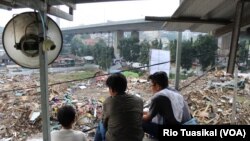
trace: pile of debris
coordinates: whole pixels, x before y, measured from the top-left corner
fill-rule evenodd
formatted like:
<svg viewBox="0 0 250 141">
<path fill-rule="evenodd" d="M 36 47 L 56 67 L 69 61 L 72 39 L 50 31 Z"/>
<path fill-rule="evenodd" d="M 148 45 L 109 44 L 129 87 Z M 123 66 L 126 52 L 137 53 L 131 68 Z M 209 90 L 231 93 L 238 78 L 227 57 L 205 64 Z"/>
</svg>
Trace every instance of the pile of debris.
<svg viewBox="0 0 250 141">
<path fill-rule="evenodd" d="M 36 89 L 24 89 L 26 90 L 21 90 L 13 92 L 0 93 L 0 138 L 4 138 L 16 140 L 25 140 L 28 135 L 35 133 L 41 132 L 40 130 L 41 126 L 34 116 L 36 112 L 40 111 L 40 100 Z M 32 87 L 37 85 L 37 78 L 34 76 L 27 76 L 19 75 L 21 76 L 9 77 L 2 74 L 1 79 L 0 91 L 15 89 L 25 88 Z"/>
<path fill-rule="evenodd" d="M 193 114 L 198 120 L 202 124 L 207 124 L 211 125 L 220 124 L 250 124 L 250 112 L 249 108 L 250 104 L 250 83 L 249 78 L 245 77 L 239 77 L 237 81 L 237 94 L 234 88 L 236 81 L 230 75 L 226 75 L 226 73 L 222 71 L 214 71 L 216 72 L 211 72 L 206 75 L 200 79 L 196 81 L 187 87 L 181 90 L 181 93 L 184 95 L 188 102 L 190 107 Z M 235 98 L 236 110 L 235 119 L 236 123 L 232 123 L 233 114 L 233 110 L 234 96 Z M 182 87 L 188 84 L 196 78 L 192 77 L 182 82 Z"/>
<path fill-rule="evenodd" d="M 0 93 L 0 139 L 12 141 L 12 140 L 19 141 L 25 141 L 29 137 L 37 134 L 42 132 L 41 115 L 41 97 L 39 92 L 41 88 L 37 88 L 39 80 L 37 76 L 27 76 L 22 75 L 18 76 L 10 77 L 4 75 L 1 80 L 0 91 L 15 89 L 21 89 L 23 90 L 12 91 L 8 92 Z M 63 105 L 68 104 L 73 105 L 77 109 L 78 119 L 75 128 L 79 130 L 85 131 L 90 129 L 96 125 L 101 118 L 102 112 L 102 103 L 104 100 L 104 98 L 99 98 L 93 97 L 93 92 L 91 97 L 82 93 L 76 94 L 77 90 L 84 90 L 82 86 L 88 82 L 80 82 L 76 84 L 75 83 L 69 84 L 64 84 L 56 85 L 49 87 L 49 99 L 50 109 L 51 130 L 56 130 L 62 128 L 59 124 L 56 119 L 57 109 Z M 89 89 L 93 88 L 92 83 Z"/>
<path fill-rule="evenodd" d="M 181 89 L 181 92 L 187 100 L 193 115 L 197 118 L 200 124 L 232 124 L 232 120 L 234 97 L 236 97 L 236 116 L 235 118 L 236 124 L 250 124 L 250 112 L 249 108 L 250 104 L 250 83 L 249 78 L 245 77 L 238 78 L 237 87 L 238 85 L 237 95 L 235 95 L 234 84 L 234 80 L 231 76 L 227 76 L 224 72 L 215 71 L 204 76 L 187 87 Z M 39 84 L 39 77 L 33 75 L 29 76 L 17 75 L 19 76 L 10 77 L 3 75 L 0 82 L 0 91 L 13 89 L 28 88 L 22 90 L 4 93 L 0 93 L 0 139 L 23 141 L 29 137 L 42 132 L 41 121 L 41 116 L 40 89 L 36 88 Z M 80 82 L 62 83 L 64 84 L 50 86 L 49 89 L 50 96 L 49 97 L 50 110 L 51 130 L 57 130 L 61 128 L 56 119 L 57 109 L 65 104 L 71 104 L 77 109 L 78 117 L 79 117 L 76 123 L 75 129 L 90 132 L 85 132 L 88 136 L 89 139 L 93 139 L 96 125 L 100 121 L 102 114 L 102 104 L 108 95 L 108 90 L 105 86 L 104 78 L 99 79 L 92 79 Z M 147 80 L 146 76 L 138 78 L 128 78 L 128 93 L 136 95 L 140 97 L 145 101 L 149 100 L 152 95 L 150 88 L 150 84 Z M 188 79 L 181 82 L 181 86 L 185 86 L 197 77 L 191 77 Z"/>
</svg>

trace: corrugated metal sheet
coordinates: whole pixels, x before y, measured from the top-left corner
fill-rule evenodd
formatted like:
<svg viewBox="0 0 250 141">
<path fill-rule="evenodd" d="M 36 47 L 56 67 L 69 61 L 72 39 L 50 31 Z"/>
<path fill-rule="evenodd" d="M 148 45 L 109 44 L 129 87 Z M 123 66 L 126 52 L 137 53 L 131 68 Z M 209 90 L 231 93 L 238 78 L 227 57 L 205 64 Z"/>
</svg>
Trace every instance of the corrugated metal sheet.
<svg viewBox="0 0 250 141">
<path fill-rule="evenodd" d="M 189 30 L 189 27 L 193 25 L 192 23 L 167 23 L 167 24 L 164 29 L 166 29 L 168 31 L 180 31 Z"/>
<path fill-rule="evenodd" d="M 199 24 L 201 25 L 194 30 L 192 31 L 196 31 L 197 33 L 197 31 L 202 32 L 206 32 L 204 33 L 209 32 L 210 32 L 214 30 L 215 29 L 222 27 L 224 26 L 220 25 L 213 25 L 203 24 Z"/>
<path fill-rule="evenodd" d="M 223 25 L 219 25 L 205 24 L 201 24 L 185 23 L 170 23 L 172 24 L 167 24 L 169 25 L 165 26 L 165 30 L 172 31 L 182 31 L 189 30 L 193 32 L 200 32 L 207 33 L 213 31 L 213 30 L 218 28 L 223 27 Z"/>
<path fill-rule="evenodd" d="M 208 17 L 217 18 L 232 19 L 233 19 L 235 11 L 236 5 L 238 0 L 224 0 L 224 2 L 223 2 L 216 7 L 211 10 L 207 15 Z"/>
<path fill-rule="evenodd" d="M 227 0 L 185 0 L 180 6 L 177 10 L 173 15 L 174 17 L 189 16 L 198 17 L 202 17 L 206 15 L 209 12 L 225 1 Z"/>
<path fill-rule="evenodd" d="M 231 21 L 233 21 L 236 7 L 238 0 L 184 0 L 176 11 L 173 15 L 172 17 L 176 18 L 181 17 L 197 17 L 201 19 L 223 19 Z M 172 31 L 180 31 L 189 30 L 195 32 L 211 32 L 219 28 L 223 27 L 223 25 L 208 24 L 200 23 L 184 23 L 168 22 L 165 26 L 166 29 Z M 245 12 L 244 12 L 245 17 L 249 15 L 250 15 L 250 4 L 246 3 L 244 8 Z"/>
</svg>

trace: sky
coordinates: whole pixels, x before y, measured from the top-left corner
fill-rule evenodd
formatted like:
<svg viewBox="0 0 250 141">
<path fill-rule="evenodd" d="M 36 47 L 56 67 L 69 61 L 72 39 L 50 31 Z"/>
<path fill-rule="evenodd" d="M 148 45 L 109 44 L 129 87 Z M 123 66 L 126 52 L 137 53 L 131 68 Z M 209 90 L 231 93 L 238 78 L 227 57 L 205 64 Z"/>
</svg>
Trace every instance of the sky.
<svg viewBox="0 0 250 141">
<path fill-rule="evenodd" d="M 69 27 L 81 25 L 89 25 L 93 24 L 104 23 L 108 21 L 120 21 L 124 20 L 143 19 L 147 16 L 171 16 L 177 8 L 179 4 L 179 0 L 143 0 L 139 1 L 129 1 L 111 2 L 95 3 L 81 4 L 77 4 L 73 16 L 73 21 L 69 21 L 62 19 L 60 19 L 59 25 L 61 28 L 65 27 Z M 0 27 L 4 27 L 7 23 L 14 15 L 19 14 L 23 12 L 32 11 L 31 9 L 14 9 L 10 11 L 0 9 Z M 64 11 L 68 11 L 68 8 L 65 6 L 60 6 L 60 9 Z M 53 16 L 49 16 L 56 21 L 59 21 Z"/>
</svg>

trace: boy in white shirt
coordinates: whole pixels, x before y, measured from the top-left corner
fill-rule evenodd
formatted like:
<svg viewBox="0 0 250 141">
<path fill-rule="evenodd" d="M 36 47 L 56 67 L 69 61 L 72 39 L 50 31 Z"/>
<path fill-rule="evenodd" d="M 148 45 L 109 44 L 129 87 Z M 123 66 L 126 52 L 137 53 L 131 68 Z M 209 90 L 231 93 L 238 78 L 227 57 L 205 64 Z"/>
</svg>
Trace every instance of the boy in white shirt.
<svg viewBox="0 0 250 141">
<path fill-rule="evenodd" d="M 60 130 L 55 130 L 51 132 L 51 141 L 87 141 L 87 140 L 83 132 L 74 130 L 72 128 L 76 118 L 76 113 L 75 109 L 72 106 L 66 105 L 59 109 L 57 114 L 57 118 L 59 122 L 62 126 L 62 129 Z"/>
</svg>

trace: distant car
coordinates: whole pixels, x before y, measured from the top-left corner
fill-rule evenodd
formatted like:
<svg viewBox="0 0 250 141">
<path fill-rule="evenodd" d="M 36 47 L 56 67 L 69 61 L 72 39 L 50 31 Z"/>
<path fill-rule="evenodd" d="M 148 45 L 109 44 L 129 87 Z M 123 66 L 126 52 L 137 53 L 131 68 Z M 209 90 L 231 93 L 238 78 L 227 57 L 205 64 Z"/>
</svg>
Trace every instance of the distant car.
<svg viewBox="0 0 250 141">
<path fill-rule="evenodd" d="M 112 64 L 115 65 L 119 64 L 123 66 L 126 65 L 126 61 L 124 59 L 120 58 L 121 59 L 113 59 L 113 60 Z"/>
<path fill-rule="evenodd" d="M 140 70 L 147 70 L 147 64 L 144 64 L 144 65 L 138 62 L 133 62 L 132 64 L 131 62 L 131 66 L 134 68 L 140 68 Z M 144 66 L 144 67 L 143 68 L 143 66 Z"/>
<path fill-rule="evenodd" d="M 142 66 L 142 64 L 137 62 L 133 62 L 135 63 L 132 63 L 132 67 L 135 68 L 143 67 Z"/>
<path fill-rule="evenodd" d="M 22 72 L 22 69 L 13 69 L 12 72 Z"/>
</svg>

